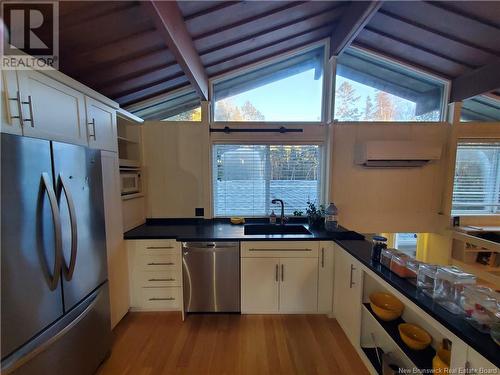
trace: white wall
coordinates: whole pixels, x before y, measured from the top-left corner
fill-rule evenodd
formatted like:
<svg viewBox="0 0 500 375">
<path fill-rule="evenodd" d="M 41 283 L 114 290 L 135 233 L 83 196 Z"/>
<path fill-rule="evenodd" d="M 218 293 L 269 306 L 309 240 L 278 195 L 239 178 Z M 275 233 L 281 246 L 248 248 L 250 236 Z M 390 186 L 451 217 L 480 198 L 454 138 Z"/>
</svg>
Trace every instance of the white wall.
<svg viewBox="0 0 500 375">
<path fill-rule="evenodd" d="M 448 161 L 446 154 L 447 141 L 451 125 L 444 123 L 435 124 L 385 123 L 357 123 L 355 124 L 338 124 L 332 125 L 331 177 L 330 196 L 339 209 L 339 222 L 350 229 L 365 233 L 376 232 L 434 232 L 442 230 L 448 223 L 448 217 L 440 214 Z M 443 144 L 443 156 L 440 160 L 420 168 L 402 169 L 368 169 L 354 164 L 354 149 L 356 143 L 370 140 L 417 140 Z"/>
<path fill-rule="evenodd" d="M 155 121 L 147 121 L 143 126 L 143 158 L 147 204 L 147 218 L 168 218 L 195 217 L 195 207 L 201 207 L 205 208 L 205 216 L 209 216 L 210 196 L 209 165 L 209 130 L 207 124 L 189 123 L 178 123 Z"/>
</svg>

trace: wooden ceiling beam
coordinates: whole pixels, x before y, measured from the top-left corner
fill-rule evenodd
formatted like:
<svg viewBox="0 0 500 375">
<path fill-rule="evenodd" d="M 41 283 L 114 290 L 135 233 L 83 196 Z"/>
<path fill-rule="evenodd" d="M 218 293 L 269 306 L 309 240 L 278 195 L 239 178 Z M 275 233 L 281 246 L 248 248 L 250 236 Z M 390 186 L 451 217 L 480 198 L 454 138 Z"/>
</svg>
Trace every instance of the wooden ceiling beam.
<svg viewBox="0 0 500 375">
<path fill-rule="evenodd" d="M 330 53 L 331 56 L 338 56 L 342 54 L 346 48 L 348 48 L 359 33 L 370 20 L 382 5 L 382 1 L 353 1 L 347 8 L 334 29 L 331 36 Z"/>
<path fill-rule="evenodd" d="M 197 92 L 203 100 L 208 100 L 208 78 L 203 65 L 188 31 L 178 5 L 176 1 L 148 1 L 141 2 L 141 6 L 150 14 L 158 30 L 161 34 L 168 48 L 172 53 Z"/>
<path fill-rule="evenodd" d="M 450 102 L 457 102 L 478 95 L 497 90 L 500 88 L 500 58 L 498 58 L 487 65 L 466 73 L 454 79 L 453 79 L 451 87 Z"/>
</svg>

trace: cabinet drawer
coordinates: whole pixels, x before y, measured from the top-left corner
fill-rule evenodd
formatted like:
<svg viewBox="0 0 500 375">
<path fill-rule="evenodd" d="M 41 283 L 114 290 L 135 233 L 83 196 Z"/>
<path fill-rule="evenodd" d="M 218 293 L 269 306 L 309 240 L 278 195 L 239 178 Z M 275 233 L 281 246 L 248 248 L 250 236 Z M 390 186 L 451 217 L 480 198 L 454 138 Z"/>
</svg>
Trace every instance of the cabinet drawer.
<svg viewBox="0 0 500 375">
<path fill-rule="evenodd" d="M 141 240 L 137 245 L 138 255 L 175 255 L 180 254 L 180 244 L 173 240 Z"/>
<path fill-rule="evenodd" d="M 141 287 L 166 287 L 181 286 L 180 273 L 177 269 L 169 269 L 171 270 L 157 271 L 144 271 L 140 272 L 137 276 L 137 281 Z"/>
<path fill-rule="evenodd" d="M 146 255 L 139 258 L 138 264 L 139 270 L 148 271 L 175 270 L 180 269 L 181 265 L 181 259 L 180 255 Z"/>
<path fill-rule="evenodd" d="M 145 309 L 180 309 L 180 287 L 171 287 L 169 288 L 142 288 L 142 292 L 139 300 L 140 308 Z"/>
<path fill-rule="evenodd" d="M 280 258 L 293 257 L 318 257 L 319 241 L 250 241 L 241 243 L 241 257 L 276 257 Z"/>
</svg>

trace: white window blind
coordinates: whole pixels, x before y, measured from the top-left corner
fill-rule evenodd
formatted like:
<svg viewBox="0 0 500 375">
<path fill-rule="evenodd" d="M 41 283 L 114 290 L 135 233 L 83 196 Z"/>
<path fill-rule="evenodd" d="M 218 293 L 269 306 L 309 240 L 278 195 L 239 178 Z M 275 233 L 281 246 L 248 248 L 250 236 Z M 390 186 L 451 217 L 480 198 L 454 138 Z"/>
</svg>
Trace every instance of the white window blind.
<svg viewBox="0 0 500 375">
<path fill-rule="evenodd" d="M 319 145 L 213 145 L 213 196 L 214 216 L 220 217 L 239 216 L 251 217 L 260 216 L 268 216 L 273 209 L 279 215 L 279 206 L 271 204 L 271 200 L 275 198 L 282 199 L 285 204 L 285 214 L 290 215 L 296 210 L 305 212 L 307 201 L 320 202 L 320 179 L 321 151 Z"/>
<path fill-rule="evenodd" d="M 452 207 L 452 214 L 456 215 L 479 214 L 496 214 L 500 213 L 500 142 L 486 143 L 488 142 L 465 142 L 458 145 L 454 183 Z"/>
</svg>

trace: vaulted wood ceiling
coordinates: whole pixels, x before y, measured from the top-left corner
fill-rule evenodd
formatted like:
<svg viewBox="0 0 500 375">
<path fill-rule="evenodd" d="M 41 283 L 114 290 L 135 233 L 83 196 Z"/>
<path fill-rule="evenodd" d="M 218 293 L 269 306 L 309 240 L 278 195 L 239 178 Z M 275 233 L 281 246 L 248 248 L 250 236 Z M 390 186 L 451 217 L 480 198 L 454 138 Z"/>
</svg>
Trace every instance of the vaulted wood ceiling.
<svg viewBox="0 0 500 375">
<path fill-rule="evenodd" d="M 60 67 L 63 72 L 126 106 L 189 85 L 193 78 L 185 73 L 185 67 L 179 63 L 178 52 L 169 50 L 164 35 L 165 30 L 160 30 L 157 21 L 142 3 L 133 1 L 68 1 L 60 3 Z M 353 44 L 381 53 L 446 78 L 453 79 L 483 67 L 496 68 L 500 76 L 500 2 L 427 2 L 387 1 L 369 13 L 366 20 L 352 36 Z M 352 14 L 352 2 L 342 1 L 179 1 L 178 5 L 182 20 L 207 77 L 212 77 L 336 34 Z M 493 90 L 500 96 L 500 89 Z"/>
</svg>

